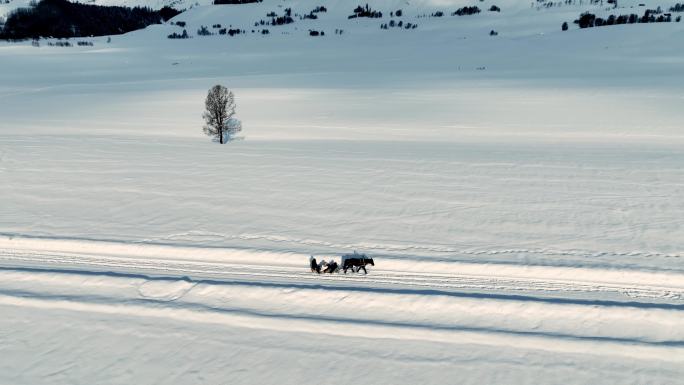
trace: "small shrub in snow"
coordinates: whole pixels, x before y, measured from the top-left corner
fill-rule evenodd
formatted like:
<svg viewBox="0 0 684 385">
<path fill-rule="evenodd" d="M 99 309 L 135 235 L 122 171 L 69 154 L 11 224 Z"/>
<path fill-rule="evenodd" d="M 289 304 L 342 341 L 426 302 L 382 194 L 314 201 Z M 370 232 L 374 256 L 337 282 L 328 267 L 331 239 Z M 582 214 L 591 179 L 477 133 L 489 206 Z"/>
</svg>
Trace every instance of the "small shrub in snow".
<svg viewBox="0 0 684 385">
<path fill-rule="evenodd" d="M 176 25 L 183 28 L 186 26 L 186 22 L 184 21 L 178 21 L 174 24 Z"/>
<path fill-rule="evenodd" d="M 567 22 L 564 22 L 562 25 L 562 31 L 566 31 L 568 30 L 568 26 Z"/>
<path fill-rule="evenodd" d="M 678 3 L 668 9 L 671 12 L 684 12 L 684 3 Z"/>
<path fill-rule="evenodd" d="M 593 14 L 586 12 L 582 14 L 581 14 L 579 18 L 575 21 L 579 26 L 581 28 L 588 28 L 593 27 L 595 22 L 596 16 Z"/>
<path fill-rule="evenodd" d="M 489 34 L 491 36 L 497 36 L 498 34 L 498 32 L 494 30 L 491 30 Z"/>
<path fill-rule="evenodd" d="M 202 36 L 209 36 L 213 35 L 213 33 L 209 31 L 209 29 L 205 26 L 201 26 L 197 31 L 197 35 Z"/>
<path fill-rule="evenodd" d="M 189 36 L 186 30 L 184 29 L 182 33 L 182 34 L 175 32 L 169 35 L 168 36 L 169 39 L 185 39 L 189 38 Z"/>
<path fill-rule="evenodd" d="M 274 26 L 279 25 L 283 25 L 290 24 L 294 22 L 294 19 L 290 16 L 285 15 L 287 16 L 283 16 L 277 17 L 272 19 L 271 24 L 272 25 Z"/>
<path fill-rule="evenodd" d="M 494 5 L 492 5 L 489 9 L 490 12 L 500 12 L 500 8 L 498 6 Z"/>
<path fill-rule="evenodd" d="M 63 42 L 61 41 L 57 41 L 59 42 L 51 43 L 53 42 L 48 43 L 48 46 L 67 47 L 72 47 L 72 45 L 71 43 L 67 41 Z"/>
<path fill-rule="evenodd" d="M 417 24 L 411 23 L 409 22 L 405 23 L 402 21 L 395 22 L 395 20 L 390 20 L 390 22 L 388 23 L 381 24 L 381 29 L 387 30 L 390 28 L 395 28 L 403 29 L 401 28 L 408 30 L 417 28 Z"/>
<path fill-rule="evenodd" d="M 364 7 L 360 6 L 360 5 L 355 8 L 352 15 L 348 16 L 348 19 L 367 17 L 368 18 L 382 18 L 382 12 L 376 11 L 371 9 L 367 3 Z"/>
<path fill-rule="evenodd" d="M 444 16 L 444 13 L 442 11 L 438 11 L 431 14 L 431 17 L 440 17 Z"/>
<path fill-rule="evenodd" d="M 306 14 L 300 17 L 300 19 L 316 19 L 318 18 L 317 13 L 323 13 L 327 12 L 327 8 L 324 6 L 318 6 L 313 9 L 313 10 L 308 13 L 310 14 Z"/>
</svg>

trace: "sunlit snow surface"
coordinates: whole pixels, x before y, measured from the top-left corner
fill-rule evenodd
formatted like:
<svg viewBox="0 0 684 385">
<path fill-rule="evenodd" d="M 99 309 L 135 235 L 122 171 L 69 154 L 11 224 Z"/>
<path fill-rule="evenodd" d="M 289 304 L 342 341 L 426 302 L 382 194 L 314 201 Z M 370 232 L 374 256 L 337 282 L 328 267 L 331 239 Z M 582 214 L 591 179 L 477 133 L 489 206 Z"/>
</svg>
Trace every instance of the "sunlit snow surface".
<svg viewBox="0 0 684 385">
<path fill-rule="evenodd" d="M 0 44 L 0 384 L 161 383 L 165 384 L 292 383 L 427 384 L 431 383 L 676 384 L 684 377 L 684 133 L 683 25 L 679 23 L 617 26 L 580 30 L 571 22 L 585 9 L 601 15 L 643 13 L 636 2 L 621 2 L 618 11 L 587 4 L 537 10 L 528 2 L 477 2 L 483 10 L 497 3 L 503 12 L 460 17 L 447 16 L 466 2 L 369 2 L 384 13 L 403 8 L 402 20 L 420 24 L 416 31 L 380 30 L 380 20 L 346 20 L 356 3 L 266 0 L 258 5 L 197 6 L 173 19 L 185 21 L 192 40 L 169 40 L 165 36 L 182 28 L 166 24 L 120 36 L 91 38 L 93 47 L 32 47 L 29 42 Z M 201 116 L 206 89 L 220 82 L 235 91 L 245 138 L 221 147 L 203 135 Z M 372 255 L 376 262 L 367 275 L 316 276 L 307 271 L 309 254 L 325 259 L 356 250 Z M 266 37 L 253 24 L 271 11 L 306 13 L 321 3 L 329 9 L 318 18 L 270 29 Z M 197 28 L 218 23 L 248 30 L 247 36 L 195 36 Z M 448 15 L 441 18 L 416 18 L 439 10 Z M 308 29 L 325 30 L 325 37 L 308 37 Z M 570 23 L 570 31 L 559 30 L 563 20 Z M 1 6 L 3 14 L 20 3 Z"/>
</svg>

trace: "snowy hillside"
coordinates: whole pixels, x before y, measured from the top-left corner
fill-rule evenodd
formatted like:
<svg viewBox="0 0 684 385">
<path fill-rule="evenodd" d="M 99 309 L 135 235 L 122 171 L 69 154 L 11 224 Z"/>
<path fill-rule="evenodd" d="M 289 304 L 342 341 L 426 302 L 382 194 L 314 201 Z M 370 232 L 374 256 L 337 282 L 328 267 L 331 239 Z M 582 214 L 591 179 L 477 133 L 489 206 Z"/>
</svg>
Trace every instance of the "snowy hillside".
<svg viewBox="0 0 684 385">
<path fill-rule="evenodd" d="M 58 39 L 0 43 L 0 357 L 0 384 L 321 384 L 678 384 L 684 376 L 684 135 L 683 22 L 672 21 L 581 28 L 572 22 L 587 11 L 601 18 L 669 9 L 676 1 L 613 4 L 438 0 L 384 0 L 367 2 L 382 18 L 351 17 L 362 2 L 266 0 L 254 4 L 218 5 L 202 2 L 95 0 L 99 5 L 170 5 L 188 9 L 168 22 L 122 35 L 70 39 L 71 47 L 54 46 Z M 215 83 L 234 90 L 245 137 L 223 146 L 202 133 L 204 98 Z M 375 258 L 368 274 L 318 275 L 309 271 L 308 258 L 330 259 L 357 250 Z M 478 6 L 481 13 L 460 16 L 451 14 L 463 7 Z M 0 6 L 1 15 L 27 3 L 14 0 Z M 189 39 L 167 38 L 186 29 Z M 289 13 L 293 22 L 272 25 Z M 315 19 L 303 18 L 321 5 Z"/>
</svg>

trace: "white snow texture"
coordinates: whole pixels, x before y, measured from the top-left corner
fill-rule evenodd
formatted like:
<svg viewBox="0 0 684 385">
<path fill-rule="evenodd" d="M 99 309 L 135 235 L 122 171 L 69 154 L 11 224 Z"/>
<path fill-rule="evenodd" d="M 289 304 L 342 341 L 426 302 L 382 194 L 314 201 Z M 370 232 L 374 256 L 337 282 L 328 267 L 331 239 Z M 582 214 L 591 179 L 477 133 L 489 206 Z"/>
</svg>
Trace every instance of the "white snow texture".
<svg viewBox="0 0 684 385">
<path fill-rule="evenodd" d="M 604 3 L 562 2 L 431 0 L 368 0 L 369 7 L 383 12 L 383 19 L 349 18 L 358 3 L 320 0 L 273 0 L 241 5 L 211 5 L 209 1 L 95 0 L 97 5 L 168 5 L 188 9 L 167 23 L 120 35 L 74 39 L 94 42 L 92 46 L 50 47 L 57 39 L 0 43 L 0 384 L 681 384 L 684 377 L 684 81 L 684 23 L 649 23 L 580 29 L 572 21 L 587 10 L 601 17 L 670 8 L 677 1 Z M 219 83 L 235 92 L 242 138 L 220 146 L 202 133 L 202 114 L 207 90 Z M 375 258 L 367 274 L 316 274 L 309 271 L 308 257 L 328 260 L 356 250 Z M 328 11 L 282 26 L 254 26 L 270 12 L 306 14 L 323 4 Z M 198 28 L 215 24 L 245 30 L 247 34 L 197 36 Z M 451 16 L 457 8 L 476 5 L 483 11 L 477 15 Z M 418 24 L 417 29 L 379 28 L 391 20 Z M 14 0 L 0 6 L 0 17 L 29 2 Z M 167 39 L 184 20 L 190 39 Z M 309 36 L 309 30 L 324 31 L 324 36 Z"/>
</svg>

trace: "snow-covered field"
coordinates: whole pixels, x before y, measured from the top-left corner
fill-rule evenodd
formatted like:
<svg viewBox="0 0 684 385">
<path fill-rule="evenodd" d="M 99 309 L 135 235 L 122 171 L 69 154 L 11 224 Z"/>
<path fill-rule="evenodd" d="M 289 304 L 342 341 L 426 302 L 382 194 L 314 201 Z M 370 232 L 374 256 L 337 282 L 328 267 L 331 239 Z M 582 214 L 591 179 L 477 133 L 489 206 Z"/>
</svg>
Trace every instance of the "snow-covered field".
<svg viewBox="0 0 684 385">
<path fill-rule="evenodd" d="M 172 21 L 186 21 L 191 40 L 169 40 L 165 36 L 183 29 L 166 23 L 120 36 L 88 38 L 93 47 L 32 47 L 30 43 L 0 43 L 0 384 L 226 384 L 230 383 L 497 384 L 678 384 L 684 376 L 684 111 L 684 23 L 624 25 L 580 30 L 571 22 L 585 9 L 602 15 L 644 12 L 633 1 L 613 11 L 599 5 L 566 5 L 539 10 L 522 1 L 476 2 L 483 12 L 473 16 L 448 16 L 466 1 L 369 1 L 383 13 L 402 8 L 404 22 L 418 22 L 417 30 L 381 30 L 379 19 L 346 19 L 357 3 L 265 0 L 257 5 L 211 6 L 202 1 Z M 220 147 L 203 135 L 201 116 L 206 89 L 220 82 L 235 91 L 246 138 Z M 326 259 L 355 250 L 371 254 L 376 262 L 367 275 L 317 276 L 308 272 L 308 255 Z M 269 28 L 270 35 L 250 34 L 254 22 L 287 7 L 304 14 L 320 4 L 329 9 L 317 19 Z M 249 30 L 247 35 L 200 37 L 194 31 L 217 23 Z M 439 10 L 448 14 L 441 18 L 416 17 Z M 326 37 L 308 37 L 308 29 L 325 30 Z M 96 1 L 101 4 L 152 4 L 145 2 Z M 648 3 L 648 7 L 668 7 L 674 2 Z M 3 15 L 20 2 L 1 5 Z M 560 31 L 562 21 L 570 22 L 570 31 Z M 502 12 L 484 12 L 494 3 Z"/>
</svg>

